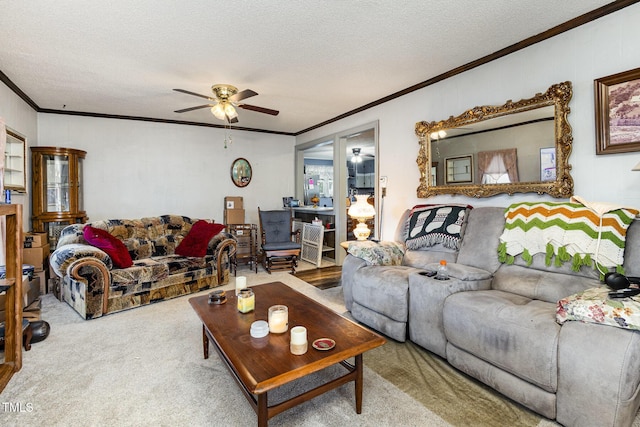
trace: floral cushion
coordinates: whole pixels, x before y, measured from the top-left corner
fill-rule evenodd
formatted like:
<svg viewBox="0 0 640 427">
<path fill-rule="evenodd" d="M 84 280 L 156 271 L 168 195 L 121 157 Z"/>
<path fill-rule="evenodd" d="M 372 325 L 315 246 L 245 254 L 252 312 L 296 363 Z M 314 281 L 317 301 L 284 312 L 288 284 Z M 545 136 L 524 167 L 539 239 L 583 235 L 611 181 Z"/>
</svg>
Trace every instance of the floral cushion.
<svg viewBox="0 0 640 427">
<path fill-rule="evenodd" d="M 556 319 L 559 324 L 572 320 L 577 320 L 585 322 L 596 323 L 628 329 L 640 330 L 640 298 L 635 297 L 631 297 L 616 299 L 608 299 L 608 292 L 611 290 L 606 286 L 591 288 L 584 291 L 567 297 L 557 302 Z"/>
<path fill-rule="evenodd" d="M 401 265 L 404 254 L 404 249 L 403 245 L 396 242 L 385 242 L 359 241 L 357 242 L 350 242 L 348 246 L 347 252 L 354 256 L 365 260 L 368 265 Z"/>
</svg>

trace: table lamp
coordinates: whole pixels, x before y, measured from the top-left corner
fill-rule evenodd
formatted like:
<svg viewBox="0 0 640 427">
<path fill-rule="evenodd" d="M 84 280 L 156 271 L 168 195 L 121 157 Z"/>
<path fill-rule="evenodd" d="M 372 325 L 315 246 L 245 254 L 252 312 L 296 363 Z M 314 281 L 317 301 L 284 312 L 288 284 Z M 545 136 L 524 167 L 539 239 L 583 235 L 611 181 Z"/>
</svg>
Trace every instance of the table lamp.
<svg viewBox="0 0 640 427">
<path fill-rule="evenodd" d="M 356 202 L 351 205 L 348 210 L 348 215 L 358 220 L 358 224 L 353 231 L 357 240 L 367 240 L 370 234 L 370 231 L 367 226 L 366 220 L 375 217 L 375 208 L 367 202 L 368 196 L 366 195 L 356 195 Z"/>
</svg>

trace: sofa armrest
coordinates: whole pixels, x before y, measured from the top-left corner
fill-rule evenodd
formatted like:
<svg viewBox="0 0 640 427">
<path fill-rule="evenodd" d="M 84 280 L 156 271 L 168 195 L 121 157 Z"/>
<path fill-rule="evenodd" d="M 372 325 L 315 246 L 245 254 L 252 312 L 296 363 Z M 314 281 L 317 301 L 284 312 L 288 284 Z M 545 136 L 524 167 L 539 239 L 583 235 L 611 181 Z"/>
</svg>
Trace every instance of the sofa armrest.
<svg viewBox="0 0 640 427">
<path fill-rule="evenodd" d="M 220 284 L 224 283 L 224 277 L 225 271 L 229 271 L 231 257 L 236 253 L 237 243 L 235 239 L 229 234 L 225 232 L 221 232 L 210 241 L 207 252 L 215 257 L 218 282 Z"/>
<path fill-rule="evenodd" d="M 98 317 L 107 312 L 107 305 L 111 280 L 111 275 L 110 271 L 113 267 L 112 259 L 103 251 L 90 245 L 75 243 L 62 246 L 52 253 L 50 257 L 50 263 L 55 273 L 64 280 L 63 299 L 73 306 L 85 319 Z M 82 302 L 74 301 L 74 297 L 68 293 L 72 287 L 80 293 Z"/>
<path fill-rule="evenodd" d="M 58 276 L 62 278 L 68 274 L 69 268 L 74 263 L 84 258 L 92 258 L 102 263 L 110 271 L 113 267 L 113 263 L 110 257 L 103 251 L 93 246 L 79 243 L 72 243 L 60 247 L 53 252 L 50 257 L 50 265 Z"/>
</svg>

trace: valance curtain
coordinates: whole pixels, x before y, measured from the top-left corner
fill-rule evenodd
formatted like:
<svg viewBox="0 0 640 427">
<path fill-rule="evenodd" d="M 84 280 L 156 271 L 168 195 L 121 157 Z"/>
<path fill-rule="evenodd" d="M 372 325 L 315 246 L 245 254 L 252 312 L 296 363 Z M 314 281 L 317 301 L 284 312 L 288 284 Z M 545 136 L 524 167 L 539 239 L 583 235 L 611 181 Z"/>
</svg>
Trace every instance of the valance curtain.
<svg viewBox="0 0 640 427">
<path fill-rule="evenodd" d="M 478 170 L 478 182 L 485 184 L 496 183 L 513 183 L 519 181 L 517 166 L 517 148 L 488 151 L 478 152 L 477 156 Z"/>
</svg>

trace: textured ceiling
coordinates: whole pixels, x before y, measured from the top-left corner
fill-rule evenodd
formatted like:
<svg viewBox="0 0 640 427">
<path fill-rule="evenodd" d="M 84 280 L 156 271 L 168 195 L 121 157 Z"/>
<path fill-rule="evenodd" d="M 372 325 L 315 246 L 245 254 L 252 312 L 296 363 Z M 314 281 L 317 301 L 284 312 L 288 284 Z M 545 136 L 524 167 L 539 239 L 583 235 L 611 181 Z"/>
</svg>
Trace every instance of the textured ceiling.
<svg viewBox="0 0 640 427">
<path fill-rule="evenodd" d="M 420 0 L 304 1 L 300 0 L 242 1 L 191 0 L 187 1 L 125 0 L 94 2 L 75 0 L 0 1 L 0 70 L 41 109 L 221 124 L 207 109 L 178 114 L 172 111 L 203 104 L 208 101 L 171 90 L 176 87 L 210 96 L 212 84 L 225 83 L 260 93 L 245 102 L 281 111 L 276 117 L 240 109 L 238 126 L 294 134 L 427 80 L 547 30 L 611 2 L 600 0 L 538 0 L 525 2 L 509 0 Z"/>
</svg>

